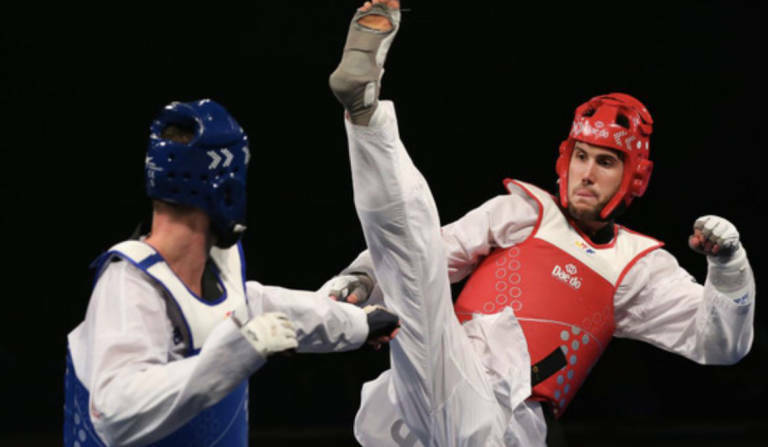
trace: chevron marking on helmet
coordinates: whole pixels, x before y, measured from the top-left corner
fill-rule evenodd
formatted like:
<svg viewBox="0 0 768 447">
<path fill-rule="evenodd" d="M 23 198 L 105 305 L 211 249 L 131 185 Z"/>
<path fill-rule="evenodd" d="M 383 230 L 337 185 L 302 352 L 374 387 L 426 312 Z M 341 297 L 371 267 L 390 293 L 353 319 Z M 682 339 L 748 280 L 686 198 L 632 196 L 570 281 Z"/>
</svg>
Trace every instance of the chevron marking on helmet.
<svg viewBox="0 0 768 447">
<path fill-rule="evenodd" d="M 628 132 L 621 130 L 623 131 L 621 131 L 614 133 L 614 137 L 615 141 L 618 146 L 621 146 L 622 144 L 621 138 L 628 134 L 626 133 Z"/>
<path fill-rule="evenodd" d="M 223 167 L 228 167 L 231 163 L 233 159 L 234 156 L 228 149 L 224 148 L 220 151 L 224 154 L 226 158 L 222 166 Z"/>
<path fill-rule="evenodd" d="M 574 122 L 572 132 L 574 136 L 577 136 L 581 134 L 583 129 L 583 123 L 581 122 Z"/>
<path fill-rule="evenodd" d="M 631 144 L 633 140 L 635 140 L 636 137 L 634 135 L 629 137 L 625 140 L 625 143 L 628 149 L 629 150 L 631 151 L 633 149 L 632 144 Z"/>
<path fill-rule="evenodd" d="M 150 172 L 161 171 L 165 170 L 164 169 L 156 164 L 153 160 L 153 157 L 149 156 L 145 156 L 145 165 Z"/>
<path fill-rule="evenodd" d="M 212 157 L 212 161 L 211 163 L 208 167 L 209 170 L 215 169 L 218 165 L 219 163 L 222 159 L 222 157 L 218 155 L 215 151 L 211 150 L 212 151 L 207 151 L 207 154 Z"/>
</svg>

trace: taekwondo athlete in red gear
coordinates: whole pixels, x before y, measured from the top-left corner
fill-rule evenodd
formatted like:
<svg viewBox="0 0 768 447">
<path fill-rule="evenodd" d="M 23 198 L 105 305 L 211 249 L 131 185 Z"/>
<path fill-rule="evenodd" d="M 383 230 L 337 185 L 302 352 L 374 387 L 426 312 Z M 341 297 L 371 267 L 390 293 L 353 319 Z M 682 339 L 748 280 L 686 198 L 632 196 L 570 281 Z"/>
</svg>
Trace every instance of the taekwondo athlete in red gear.
<svg viewBox="0 0 768 447">
<path fill-rule="evenodd" d="M 522 181 L 506 180 L 508 194 L 494 198 L 441 230 L 450 279 L 454 283 L 472 274 L 455 305 L 456 314 L 473 339 L 486 367 L 512 350 L 525 349 L 530 358 L 531 387 L 527 402 L 543 425 L 542 402 L 560 417 L 612 336 L 642 340 L 702 364 L 734 364 L 746 355 L 752 343 L 755 289 L 754 278 L 735 226 L 719 216 L 704 216 L 696 220 L 689 246 L 707 256 L 708 274 L 704 285 L 697 284 L 660 242 L 615 223 L 614 218 L 647 188 L 653 163 L 648 158 L 653 123 L 649 112 L 638 100 L 624 93 L 596 96 L 577 109 L 569 137 L 562 143 L 556 169 L 560 180 L 559 197 Z M 343 274 L 331 281 L 332 296 L 356 302 L 380 298 L 370 253 L 364 252 Z M 471 322 L 496 315 L 513 318 L 522 327 L 526 342 L 522 348 L 488 331 L 477 331 Z M 384 414 L 383 406 L 366 405 L 366 395 L 374 402 L 374 386 L 368 386 L 358 418 L 359 426 Z M 408 438 L 406 426 L 414 421 L 398 420 L 387 428 L 380 417 L 377 428 L 382 434 L 389 428 L 391 442 Z M 376 398 L 388 399 L 385 392 Z"/>
<path fill-rule="evenodd" d="M 511 310 L 477 318 L 462 326 L 453 313 L 445 250 L 435 205 L 426 182 L 411 161 L 399 137 L 394 107 L 390 101 L 378 101 L 378 91 L 386 53 L 398 29 L 400 20 L 399 2 L 395 0 L 377 0 L 363 5 L 353 17 L 341 62 L 330 78 L 330 87 L 345 109 L 355 203 L 378 282 L 385 303 L 401 319 L 401 328 L 390 349 L 391 368 L 362 388 L 362 404 L 355 421 L 355 436 L 363 446 L 528 446 L 543 445 L 546 430 L 538 403 L 525 401 L 530 394 L 530 364 L 523 333 Z M 350 282 L 341 277 L 332 280 L 330 289 L 336 299 L 346 299 L 365 288 L 364 281 Z"/>
<path fill-rule="evenodd" d="M 248 446 L 248 378 L 265 363 L 270 355 L 291 349 L 301 352 L 328 352 L 355 349 L 372 336 L 371 314 L 383 321 L 381 308 L 371 312 L 346 303 L 335 303 L 326 298 L 328 291 L 306 292 L 273 287 L 247 280 L 240 237 L 245 229 L 246 173 L 251 156 L 246 133 L 223 107 L 208 99 L 188 103 L 174 102 L 165 107 L 153 123 L 145 163 L 147 195 L 154 201 L 151 232 L 137 239 L 118 243 L 95 261 L 96 279 L 84 321 L 69 334 L 65 386 L 64 444 L 69 447 L 133 445 L 181 446 Z"/>
<path fill-rule="evenodd" d="M 569 137 L 561 145 L 556 168 L 559 178 L 559 200 L 535 186 L 512 180 L 505 182 L 511 195 L 526 195 L 529 203 L 535 202 L 536 219 L 525 238 L 509 238 L 487 253 L 473 252 L 475 262 L 487 254 L 472 274 L 454 307 L 462 322 L 479 313 L 494 313 L 510 305 L 524 329 L 533 366 L 563 352 L 566 362 L 559 370 L 545 363 L 533 371 L 536 381 L 532 398 L 548 402 L 556 415 L 561 415 L 613 336 L 641 339 L 704 364 L 732 364 L 744 357 L 751 347 L 755 289 L 751 270 L 734 225 L 722 218 L 708 215 L 695 221 L 691 247 L 708 255 L 709 269 L 707 285 L 699 285 L 656 240 L 615 223 L 612 217 L 646 191 L 653 164 L 649 159 L 649 140 L 653 122 L 649 112 L 638 100 L 626 94 L 616 93 L 595 97 L 577 108 Z M 619 187 L 614 193 L 604 194 L 601 183 L 608 189 Z"/>
</svg>

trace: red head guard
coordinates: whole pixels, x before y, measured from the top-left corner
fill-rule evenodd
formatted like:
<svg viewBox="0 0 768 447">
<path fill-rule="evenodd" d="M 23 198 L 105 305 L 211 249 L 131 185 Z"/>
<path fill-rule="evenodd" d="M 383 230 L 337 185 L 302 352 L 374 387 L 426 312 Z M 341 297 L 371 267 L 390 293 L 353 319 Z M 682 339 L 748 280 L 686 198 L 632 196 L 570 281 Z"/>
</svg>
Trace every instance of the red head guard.
<svg viewBox="0 0 768 447">
<path fill-rule="evenodd" d="M 594 97 L 576 109 L 572 128 L 567 139 L 561 143 L 559 150 L 560 154 L 556 164 L 556 171 L 559 177 L 561 203 L 563 207 L 568 207 L 568 173 L 572 152 L 576 141 L 580 141 L 593 145 L 618 150 L 624 154 L 624 171 L 621 184 L 617 192 L 600 212 L 600 217 L 606 219 L 622 201 L 626 207 L 632 202 L 633 198 L 642 196 L 647 188 L 653 165 L 649 158 L 649 137 L 652 132 L 652 119 L 649 112 L 642 103 L 630 95 L 619 93 L 613 93 Z"/>
</svg>

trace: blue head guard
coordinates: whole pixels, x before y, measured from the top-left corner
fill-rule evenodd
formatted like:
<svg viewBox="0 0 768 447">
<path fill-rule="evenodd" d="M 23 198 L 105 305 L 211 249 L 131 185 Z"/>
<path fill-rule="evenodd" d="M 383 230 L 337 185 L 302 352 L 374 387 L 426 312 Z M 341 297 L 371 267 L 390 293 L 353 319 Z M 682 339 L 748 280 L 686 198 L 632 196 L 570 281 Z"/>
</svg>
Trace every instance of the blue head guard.
<svg viewBox="0 0 768 447">
<path fill-rule="evenodd" d="M 246 189 L 247 166 L 250 158 L 247 136 L 242 128 L 222 106 L 211 100 L 205 99 L 188 103 L 174 102 L 166 106 L 151 126 L 145 167 L 147 195 L 151 198 L 202 209 L 210 217 L 213 231 L 217 237 L 216 246 L 229 247 L 237 241 L 245 229 Z M 164 129 L 170 125 L 193 129 L 195 136 L 188 144 L 165 139 L 161 136 Z"/>
</svg>

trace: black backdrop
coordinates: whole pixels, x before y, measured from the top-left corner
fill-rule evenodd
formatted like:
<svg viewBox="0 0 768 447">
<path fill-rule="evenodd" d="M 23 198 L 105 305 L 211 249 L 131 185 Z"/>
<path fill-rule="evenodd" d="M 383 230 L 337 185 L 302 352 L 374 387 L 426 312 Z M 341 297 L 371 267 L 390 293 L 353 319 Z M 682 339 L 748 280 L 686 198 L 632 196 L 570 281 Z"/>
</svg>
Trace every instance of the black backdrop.
<svg viewBox="0 0 768 447">
<path fill-rule="evenodd" d="M 249 277 L 264 283 L 296 288 L 317 288 L 365 247 L 354 210 L 341 110 L 327 87 L 327 76 L 337 65 L 354 1 L 250 6 L 245 25 L 212 17 L 178 26 L 165 17 L 127 24 L 65 19 L 54 25 L 11 23 L 0 32 L 0 89 L 3 171 L 0 183 L 5 254 L 2 332 L 0 340 L 0 443 L 8 445 L 58 444 L 61 427 L 65 335 L 83 319 L 92 280 L 87 264 L 104 249 L 128 236 L 150 205 L 143 195 L 143 158 L 150 119 L 168 101 L 212 97 L 227 107 L 249 133 L 253 155 L 249 178 L 249 228 L 245 241 Z M 510 176 L 551 188 L 557 147 L 567 133 L 574 107 L 595 94 L 623 90 L 643 100 L 657 121 L 650 149 L 656 168 L 646 196 L 636 202 L 622 220 L 632 228 L 664 240 L 668 248 L 697 279 L 704 280 L 705 261 L 685 246 L 692 222 L 701 214 L 721 214 L 738 225 L 759 285 L 763 271 L 761 230 L 766 206 L 762 153 L 766 147 L 765 31 L 766 5 L 759 2 L 673 2 L 663 7 L 631 2 L 610 5 L 576 2 L 568 6 L 460 5 L 407 2 L 403 26 L 389 56 L 382 97 L 396 99 L 403 140 L 431 186 L 445 223 L 503 191 L 500 180 Z M 574 445 L 660 445 L 667 442 L 719 445 L 733 439 L 746 444 L 768 439 L 766 400 L 766 315 L 758 307 L 752 352 L 735 367 L 702 366 L 634 341 L 614 340 L 562 421 Z M 388 363 L 386 352 L 362 351 L 356 353 L 300 356 L 272 361 L 251 379 L 251 427 L 257 445 L 287 445 L 289 440 L 310 445 L 352 445 L 351 428 L 362 382 L 376 376 Z"/>
</svg>

